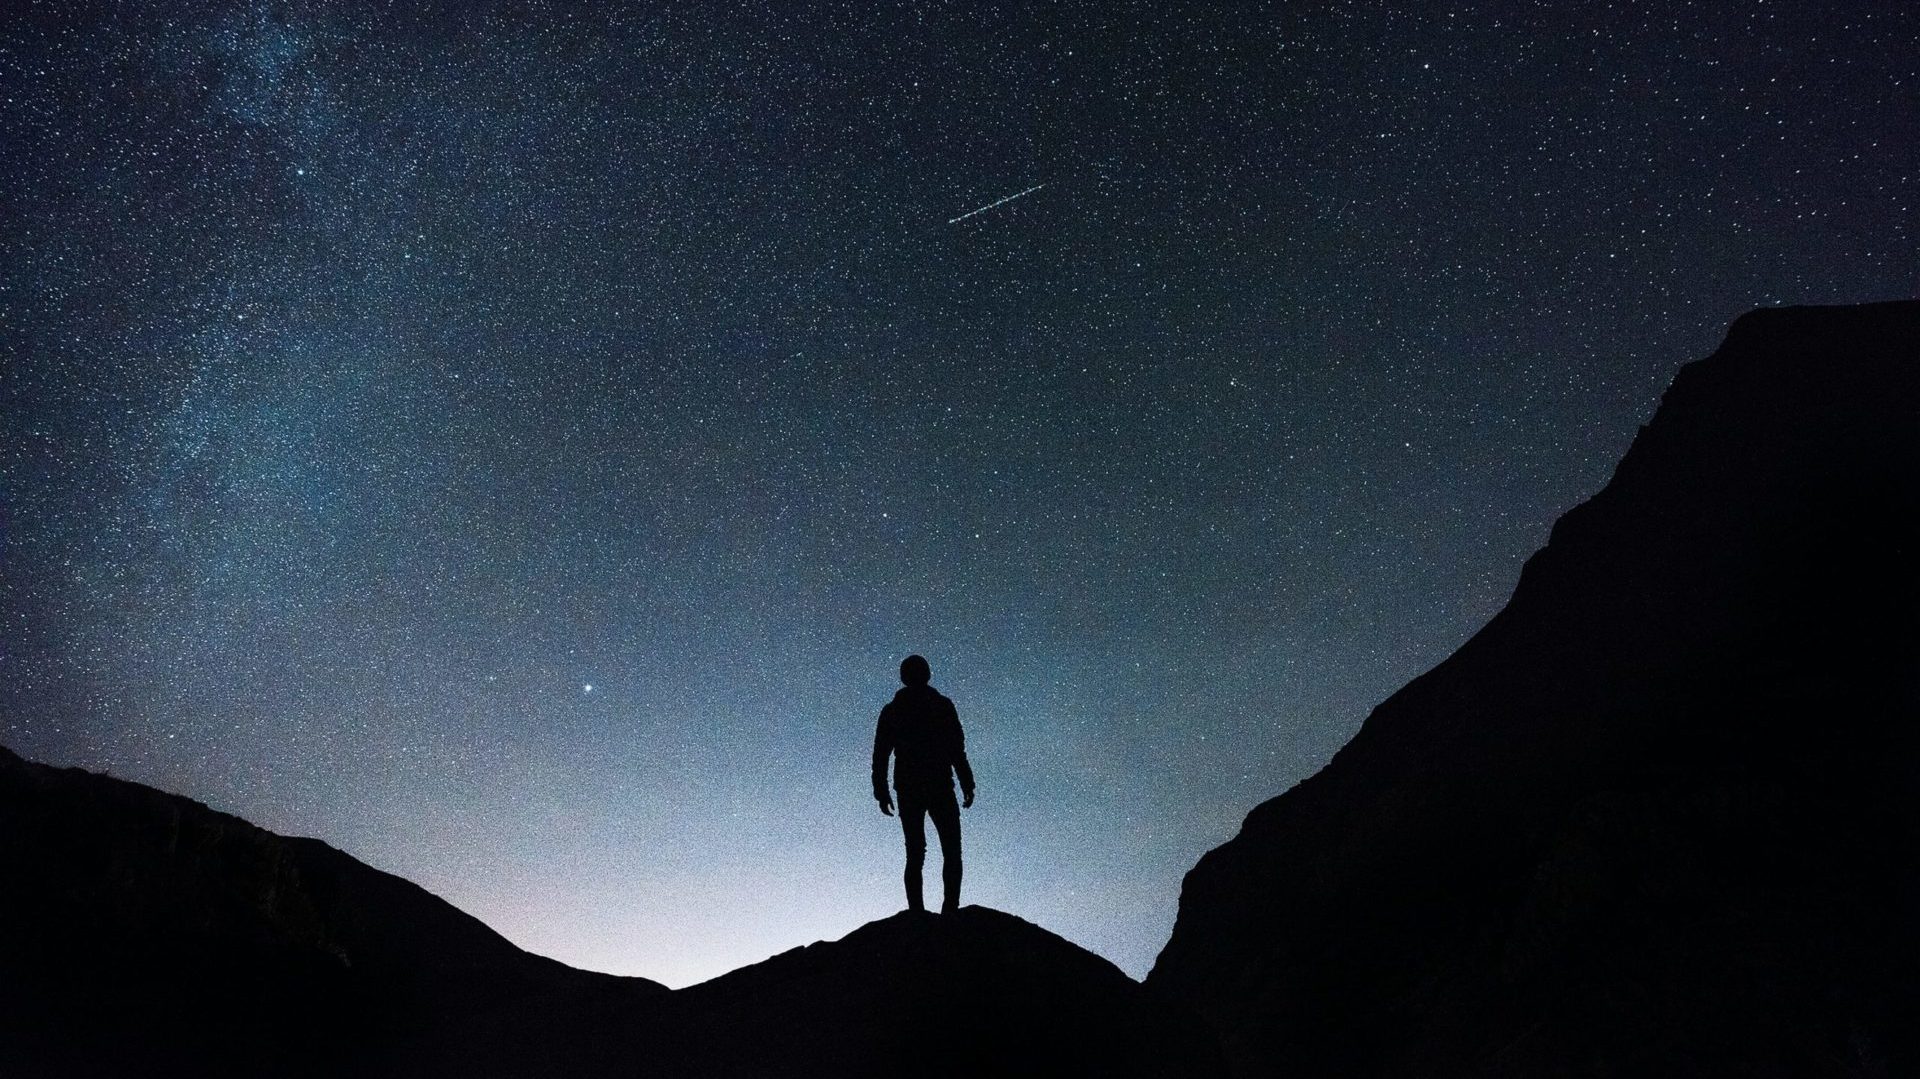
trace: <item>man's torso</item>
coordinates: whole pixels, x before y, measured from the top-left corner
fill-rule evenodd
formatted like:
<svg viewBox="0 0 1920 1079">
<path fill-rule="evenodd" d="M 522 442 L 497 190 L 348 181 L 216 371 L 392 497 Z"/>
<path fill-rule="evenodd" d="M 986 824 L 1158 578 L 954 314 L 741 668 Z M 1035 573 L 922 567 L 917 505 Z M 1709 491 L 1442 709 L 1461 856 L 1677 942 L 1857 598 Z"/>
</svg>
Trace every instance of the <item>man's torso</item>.
<svg viewBox="0 0 1920 1079">
<path fill-rule="evenodd" d="M 905 794 L 932 795 L 944 791 L 950 798 L 953 788 L 953 767 L 958 737 L 957 718 L 950 700 L 928 686 L 917 692 L 902 691 L 885 707 L 886 719 L 892 727 L 895 762 L 893 780 L 895 790 Z"/>
</svg>

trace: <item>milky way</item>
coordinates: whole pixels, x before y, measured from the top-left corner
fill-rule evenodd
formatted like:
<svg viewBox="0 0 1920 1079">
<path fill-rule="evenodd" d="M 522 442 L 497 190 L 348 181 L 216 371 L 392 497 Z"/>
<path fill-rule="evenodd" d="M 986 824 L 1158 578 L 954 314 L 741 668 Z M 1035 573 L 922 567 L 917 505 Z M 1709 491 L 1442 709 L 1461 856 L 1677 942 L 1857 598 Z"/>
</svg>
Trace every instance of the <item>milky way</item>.
<svg viewBox="0 0 1920 1079">
<path fill-rule="evenodd" d="M 864 755 L 902 654 L 924 652 L 966 724 L 981 797 L 965 817 L 969 900 L 1020 913 L 1143 974 L 1172 923 L 1181 874 L 1252 806 L 1314 772 L 1398 684 L 1444 657 L 1500 605 L 1554 516 L 1597 488 L 1672 374 L 1748 307 L 1913 295 L 1920 39 L 1912 4 L 1575 5 L 1100 4 L 969 11 L 785 4 L 582 10 L 572 5 L 30 4 L 0 23 L 1 261 L 0 739 L 24 755 L 155 783 L 284 832 L 313 835 L 437 891 L 526 947 L 575 964 L 685 984 L 896 910 L 900 835 L 870 802 Z M 962 229 L 938 223 L 1044 178 L 1047 189 Z"/>
</svg>

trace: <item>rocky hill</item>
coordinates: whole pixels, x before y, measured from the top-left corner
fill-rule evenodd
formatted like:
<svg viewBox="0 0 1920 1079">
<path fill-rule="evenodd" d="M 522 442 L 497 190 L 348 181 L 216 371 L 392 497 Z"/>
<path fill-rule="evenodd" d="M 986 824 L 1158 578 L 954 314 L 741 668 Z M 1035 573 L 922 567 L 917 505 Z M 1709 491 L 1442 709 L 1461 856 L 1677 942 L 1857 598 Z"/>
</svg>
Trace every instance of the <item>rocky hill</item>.
<svg viewBox="0 0 1920 1079">
<path fill-rule="evenodd" d="M 1252 811 L 1237 838 L 1210 853 L 1186 876 L 1177 926 L 1146 984 L 1206 1015 L 1240 1075 L 1884 1075 L 1920 1073 L 1913 1016 L 1920 1013 L 1920 588 L 1920 302 L 1760 311 L 1738 320 L 1718 352 L 1683 369 L 1602 492 L 1564 516 L 1525 568 L 1508 606 L 1455 654 L 1384 702 L 1322 772 Z"/>
<path fill-rule="evenodd" d="M 34 764 L 0 747 L 0 920 L 10 928 L 0 945 L 0 1045 L 15 1074 L 338 1074 L 491 1024 L 502 1014 L 561 1013 L 604 1000 L 637 1006 L 668 991 L 654 982 L 586 973 L 522 951 L 471 917 L 407 881 L 369 867 L 315 840 L 281 837 L 190 800 L 110 777 Z"/>
<path fill-rule="evenodd" d="M 30 763 L 0 748 L 0 965 L 0 1075 L 736 1076 L 1078 1074 L 1109 1076 L 1204 1076 L 1224 1073 L 1210 1033 L 1182 1009 L 1158 1003 L 1110 963 L 1017 917 L 975 906 L 949 916 L 902 914 L 674 993 L 649 981 L 582 972 L 520 950 L 468 915 L 404 880 L 368 867 L 318 841 L 280 837 L 195 802 L 112 777 Z"/>
<path fill-rule="evenodd" d="M 785 1075 L 989 1076 L 998 1075 L 1189 1076 L 1225 1074 L 1211 1038 L 1197 1020 L 1157 1004 L 1113 964 L 1023 919 L 971 905 L 951 916 L 906 912 L 865 926 L 839 941 L 808 946 L 675 993 L 672 1005 L 684 1010 L 688 1074 Z"/>
</svg>

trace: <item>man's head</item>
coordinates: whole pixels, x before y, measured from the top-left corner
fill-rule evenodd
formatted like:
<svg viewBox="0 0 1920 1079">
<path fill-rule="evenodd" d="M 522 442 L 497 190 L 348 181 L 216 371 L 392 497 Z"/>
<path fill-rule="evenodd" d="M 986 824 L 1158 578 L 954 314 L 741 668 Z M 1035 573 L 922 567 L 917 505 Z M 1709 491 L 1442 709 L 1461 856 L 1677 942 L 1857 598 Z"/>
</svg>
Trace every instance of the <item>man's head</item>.
<svg viewBox="0 0 1920 1079">
<path fill-rule="evenodd" d="M 900 679 L 903 684 L 910 686 L 926 686 L 930 680 L 930 667 L 927 660 L 921 656 L 916 654 L 907 656 L 900 664 Z"/>
</svg>

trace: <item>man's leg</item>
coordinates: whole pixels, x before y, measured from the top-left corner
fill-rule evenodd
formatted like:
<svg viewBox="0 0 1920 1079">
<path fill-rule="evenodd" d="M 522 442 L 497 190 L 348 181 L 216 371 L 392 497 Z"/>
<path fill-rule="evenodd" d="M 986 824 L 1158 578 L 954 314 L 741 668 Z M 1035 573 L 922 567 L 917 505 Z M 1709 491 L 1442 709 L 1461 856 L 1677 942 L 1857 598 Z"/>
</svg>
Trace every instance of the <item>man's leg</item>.
<svg viewBox="0 0 1920 1079">
<path fill-rule="evenodd" d="M 912 911 L 924 911 L 922 892 L 922 870 L 926 849 L 925 826 L 926 804 L 916 799 L 910 798 L 903 793 L 898 796 L 897 810 L 904 832 L 906 847 L 906 862 L 904 880 L 908 909 Z"/>
<path fill-rule="evenodd" d="M 958 909 L 963 867 L 959 807 L 952 792 L 934 798 L 926 807 L 927 813 L 932 817 L 942 850 L 944 895 L 942 913 L 952 913 Z"/>
</svg>

